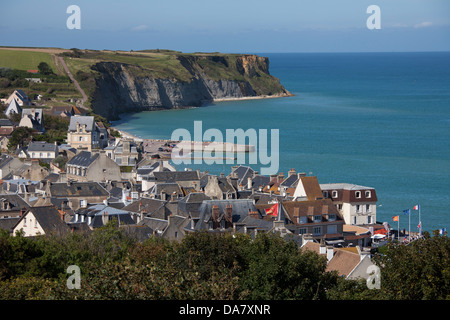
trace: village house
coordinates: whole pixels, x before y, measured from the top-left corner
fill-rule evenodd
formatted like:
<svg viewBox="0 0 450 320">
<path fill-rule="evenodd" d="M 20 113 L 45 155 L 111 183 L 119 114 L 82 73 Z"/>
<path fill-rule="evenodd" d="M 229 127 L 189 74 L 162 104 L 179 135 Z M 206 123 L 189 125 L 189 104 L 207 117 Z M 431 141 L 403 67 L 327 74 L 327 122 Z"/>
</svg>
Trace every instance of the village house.
<svg viewBox="0 0 450 320">
<path fill-rule="evenodd" d="M 8 105 L 14 100 L 17 104 L 19 106 L 31 106 L 32 104 L 31 100 L 29 98 L 22 89 L 17 89 L 9 96 L 5 103 L 7 105 Z M 21 113 L 19 112 L 15 112 L 19 114 Z"/>
<path fill-rule="evenodd" d="M 343 229 L 344 221 L 341 215 L 330 199 L 322 199 L 318 200 L 290 201 L 283 202 L 280 206 L 285 215 L 286 228 L 290 230 L 296 235 L 312 234 L 315 240 L 325 240 L 327 244 L 335 244 L 344 242 Z M 269 209 L 271 204 L 265 205 L 257 205 L 258 209 Z"/>
<path fill-rule="evenodd" d="M 11 178 L 15 170 L 19 169 L 23 166 L 23 162 L 17 158 L 6 154 L 2 154 L 0 157 L 0 179 L 4 179 L 9 175 L 11 175 Z"/>
<path fill-rule="evenodd" d="M 69 224 L 69 226 L 76 223 L 86 223 L 91 230 L 97 228 L 104 226 L 111 220 L 116 219 L 119 226 L 122 225 L 131 225 L 136 224 L 135 217 L 133 220 L 133 214 L 127 211 L 120 209 L 118 209 L 108 205 L 107 200 L 102 203 L 96 204 L 86 207 L 82 207 L 75 211 L 72 219 Z"/>
<path fill-rule="evenodd" d="M 43 235 L 63 235 L 69 233 L 70 229 L 64 221 L 62 220 L 60 212 L 55 208 L 50 206 L 46 206 L 42 207 L 32 207 L 27 211 L 22 216 L 14 227 L 13 232 L 14 236 L 18 232 L 23 232 L 23 237 L 31 237 Z"/>
<path fill-rule="evenodd" d="M 342 215 L 346 224 L 353 225 L 357 225 L 376 224 L 376 210 L 377 196 L 374 188 L 346 183 L 332 183 L 330 184 L 320 184 L 320 188 L 322 189 L 324 198 L 331 199 Z"/>
<path fill-rule="evenodd" d="M 5 103 L 8 105 L 4 112 L 4 113 L 9 119 L 12 115 L 16 114 L 20 115 L 22 113 L 22 109 L 19 105 L 15 99 L 11 99 L 9 103 Z"/>
<path fill-rule="evenodd" d="M 22 115 L 21 119 L 19 123 L 19 127 L 27 127 L 39 132 L 43 132 L 44 130 L 44 123 L 43 118 L 42 109 L 30 108 L 28 109 L 23 109 L 22 111 Z"/>
<path fill-rule="evenodd" d="M 94 181 L 92 182 L 111 181 L 117 181 L 121 180 L 121 175 L 120 168 L 113 160 L 106 156 L 104 152 L 95 152 L 81 151 L 70 159 L 66 164 L 66 175 L 68 180 L 73 180 L 83 182 Z"/>
<path fill-rule="evenodd" d="M 57 143 L 50 143 L 43 141 L 33 141 L 29 143 L 28 147 L 22 149 L 17 157 L 21 158 L 25 158 L 38 159 L 46 162 L 50 162 L 50 161 L 58 156 L 58 148 Z"/>
<path fill-rule="evenodd" d="M 12 194 L 0 193 L 0 219 L 13 218 L 20 218 L 26 210 L 30 208 L 30 204 L 25 201 L 22 197 L 16 194 Z"/>
<path fill-rule="evenodd" d="M 96 123 L 95 124 L 94 116 L 75 116 L 70 117 L 69 129 L 68 127 L 67 143 L 73 147 L 80 150 L 88 151 L 92 151 L 92 149 L 100 147 L 103 140 L 104 140 L 108 138 L 103 136 L 103 139 L 100 135 L 100 131 Z"/>
<path fill-rule="evenodd" d="M 320 243 L 312 241 L 307 241 L 302 245 L 301 250 L 307 250 L 315 252 L 321 256 L 327 257 L 327 264 L 326 271 L 336 271 L 338 275 L 348 279 L 356 280 L 359 279 L 368 279 L 370 275 L 368 271 L 370 266 L 374 265 L 371 259 L 370 251 L 362 250 L 359 246 L 348 248 L 336 248 L 326 245 L 322 242 Z"/>
<path fill-rule="evenodd" d="M 230 177 L 225 178 L 223 174 L 219 177 L 215 175 L 207 175 L 201 178 L 201 188 L 209 198 L 213 199 L 217 199 L 221 200 L 226 199 L 237 199 L 237 191 L 233 185 Z"/>
<path fill-rule="evenodd" d="M 75 182 L 69 181 L 66 183 L 51 183 L 46 184 L 43 196 L 59 199 L 67 199 L 70 208 L 75 211 L 79 209 L 88 207 L 89 205 L 103 203 L 104 200 L 109 198 L 109 192 L 97 182 Z"/>
<path fill-rule="evenodd" d="M 6 135 L 0 135 L 0 147 L 2 152 L 6 152 L 8 149 L 9 141 L 9 137 Z"/>
<path fill-rule="evenodd" d="M 139 162 L 142 158 L 141 153 L 141 143 L 138 143 L 131 139 L 121 139 L 112 149 L 107 152 L 114 161 L 120 166 L 130 166 L 135 167 Z"/>
<path fill-rule="evenodd" d="M 156 184 L 165 183 L 177 183 L 183 188 L 191 188 L 194 190 L 199 191 L 200 185 L 200 172 L 191 170 L 187 171 L 170 171 L 162 170 L 164 171 L 153 172 L 153 174 L 147 177 L 142 180 L 142 190 L 147 191 Z"/>
</svg>

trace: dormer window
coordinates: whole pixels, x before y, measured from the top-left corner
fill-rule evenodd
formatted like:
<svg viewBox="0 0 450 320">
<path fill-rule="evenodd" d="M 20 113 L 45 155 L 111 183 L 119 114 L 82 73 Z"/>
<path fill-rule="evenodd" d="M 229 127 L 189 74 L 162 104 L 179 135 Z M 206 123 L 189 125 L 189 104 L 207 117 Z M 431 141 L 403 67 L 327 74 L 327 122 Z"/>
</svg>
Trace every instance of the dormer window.
<svg viewBox="0 0 450 320">
<path fill-rule="evenodd" d="M 323 191 L 323 194 L 324 198 L 328 198 L 329 194 L 328 195 L 328 191 Z"/>
<path fill-rule="evenodd" d="M 355 193 L 355 197 L 359 199 L 360 197 L 361 199 L 361 191 L 356 191 Z"/>
<path fill-rule="evenodd" d="M 365 191 L 365 197 L 367 198 L 371 198 L 371 191 Z"/>
<path fill-rule="evenodd" d="M 332 198 L 337 198 L 338 196 L 338 191 L 334 190 L 332 192 Z"/>
<path fill-rule="evenodd" d="M 322 216 L 320 215 L 314 215 L 314 222 L 321 222 L 322 220 Z"/>
</svg>

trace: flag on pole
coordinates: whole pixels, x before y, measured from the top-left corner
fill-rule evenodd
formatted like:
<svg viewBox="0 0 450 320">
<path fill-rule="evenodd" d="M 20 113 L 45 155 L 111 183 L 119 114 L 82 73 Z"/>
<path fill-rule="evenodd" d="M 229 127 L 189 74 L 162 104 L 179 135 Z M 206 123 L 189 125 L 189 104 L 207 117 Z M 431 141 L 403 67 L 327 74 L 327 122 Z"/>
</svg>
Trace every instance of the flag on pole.
<svg viewBox="0 0 450 320">
<path fill-rule="evenodd" d="M 405 209 L 407 210 L 403 210 L 403 213 L 406 215 L 410 214 L 410 209 Z"/>
<path fill-rule="evenodd" d="M 276 217 L 278 214 L 278 203 L 275 204 L 269 208 L 264 210 L 267 215 L 272 215 Z"/>
<path fill-rule="evenodd" d="M 399 216 L 398 215 L 391 218 L 393 218 L 393 221 L 399 221 Z"/>
<path fill-rule="evenodd" d="M 417 227 L 419 229 L 421 229 L 421 221 L 419 221 L 419 223 Z"/>
<path fill-rule="evenodd" d="M 446 228 L 443 228 L 439 230 L 439 234 L 442 235 L 444 235 L 445 231 L 446 233 Z"/>
<path fill-rule="evenodd" d="M 415 210 L 419 210 L 420 208 L 420 206 L 418 205 L 416 205 L 412 208 Z"/>
</svg>

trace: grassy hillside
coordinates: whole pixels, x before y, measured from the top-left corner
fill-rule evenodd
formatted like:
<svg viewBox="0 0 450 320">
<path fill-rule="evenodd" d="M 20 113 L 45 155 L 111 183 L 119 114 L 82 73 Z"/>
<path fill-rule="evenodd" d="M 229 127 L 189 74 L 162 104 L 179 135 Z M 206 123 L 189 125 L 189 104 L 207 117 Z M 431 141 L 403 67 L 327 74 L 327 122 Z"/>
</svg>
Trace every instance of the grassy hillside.
<svg viewBox="0 0 450 320">
<path fill-rule="evenodd" d="M 281 84 L 266 72 L 264 68 L 267 64 L 264 59 L 251 58 L 247 60 L 243 59 L 242 55 L 234 54 L 210 53 L 182 53 L 178 51 L 162 50 L 124 51 L 41 48 L 12 48 L 0 47 L 0 98 L 4 98 L 10 95 L 14 89 L 22 89 L 31 97 L 41 94 L 45 99 L 39 103 L 47 106 L 73 104 L 70 99 L 80 99 L 81 95 L 65 72 L 59 57 L 62 57 L 69 70 L 88 97 L 92 97 L 97 85 L 96 81 L 101 75 L 92 67 L 100 62 L 114 62 L 126 64 L 125 70 L 132 74 L 134 78 L 147 77 L 166 79 L 176 79 L 177 81 L 190 82 L 195 76 L 200 74 L 212 80 L 235 80 L 241 82 L 248 82 L 257 92 L 276 93 L 283 90 Z M 38 74 L 27 73 L 26 70 L 37 69 L 40 62 L 48 63 L 54 74 L 49 76 Z M 25 78 L 41 78 L 43 83 L 34 83 L 26 81 Z M 89 108 L 91 101 L 89 100 L 83 105 Z M 245 70 L 250 65 L 251 70 Z"/>
<path fill-rule="evenodd" d="M 0 68 L 7 68 L 21 70 L 31 70 L 38 69 L 39 63 L 44 62 L 48 64 L 52 69 L 56 73 L 60 75 L 63 74 L 59 70 L 51 53 L 34 51 L 23 51 L 15 49 L 16 50 L 6 49 L 1 48 L 0 51 Z"/>
</svg>

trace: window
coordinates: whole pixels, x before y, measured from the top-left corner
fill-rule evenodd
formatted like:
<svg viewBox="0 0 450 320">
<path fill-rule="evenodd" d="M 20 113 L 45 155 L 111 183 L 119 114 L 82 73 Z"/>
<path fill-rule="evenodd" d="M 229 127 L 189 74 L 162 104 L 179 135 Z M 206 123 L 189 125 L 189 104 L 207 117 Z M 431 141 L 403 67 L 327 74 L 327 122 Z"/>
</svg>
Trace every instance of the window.
<svg viewBox="0 0 450 320">
<path fill-rule="evenodd" d="M 313 230 L 313 234 L 316 235 L 321 235 L 321 227 L 314 227 Z"/>
<path fill-rule="evenodd" d="M 303 224 L 307 223 L 307 217 L 305 216 L 299 216 L 298 218 L 297 216 L 298 222 L 299 224 Z"/>
<path fill-rule="evenodd" d="M 356 205 L 356 212 L 361 212 L 361 206 L 360 205 Z"/>
<path fill-rule="evenodd" d="M 321 222 L 322 220 L 322 216 L 320 215 L 314 215 L 314 222 Z"/>
<path fill-rule="evenodd" d="M 357 224 L 357 219 L 355 215 L 353 218 L 353 224 L 357 225 L 355 224 Z"/>
<path fill-rule="evenodd" d="M 372 218 L 369 214 L 369 216 L 367 216 L 367 223 L 370 224 L 372 223 Z"/>
<path fill-rule="evenodd" d="M 355 194 L 356 199 L 357 198 L 361 198 L 361 191 L 356 191 Z"/>
<path fill-rule="evenodd" d="M 366 212 L 371 212 L 371 206 L 368 204 L 366 204 Z"/>
<path fill-rule="evenodd" d="M 338 191 L 334 190 L 333 192 L 332 190 L 332 196 L 333 198 L 337 198 L 338 196 Z"/>
<path fill-rule="evenodd" d="M 81 135 L 79 138 L 79 142 L 82 142 L 83 141 L 83 137 Z"/>
<path fill-rule="evenodd" d="M 329 225 L 327 228 L 327 233 L 329 234 L 333 234 L 337 233 L 337 225 Z"/>
<path fill-rule="evenodd" d="M 365 191 L 365 197 L 367 198 L 371 198 L 371 191 Z"/>
<path fill-rule="evenodd" d="M 24 227 L 28 226 L 27 225 L 27 221 L 25 216 L 24 221 Z"/>
<path fill-rule="evenodd" d="M 328 191 L 323 191 L 323 194 L 324 198 L 328 198 L 329 194 L 328 195 Z"/>
<path fill-rule="evenodd" d="M 328 220 L 331 221 L 335 221 L 336 219 L 336 215 L 334 214 L 329 214 L 328 216 Z"/>
<path fill-rule="evenodd" d="M 343 206 L 342 204 L 338 204 L 338 210 L 342 210 Z"/>
<path fill-rule="evenodd" d="M 306 234 L 307 233 L 307 229 L 305 228 L 299 228 L 298 230 L 298 234 L 301 235 Z"/>
</svg>

